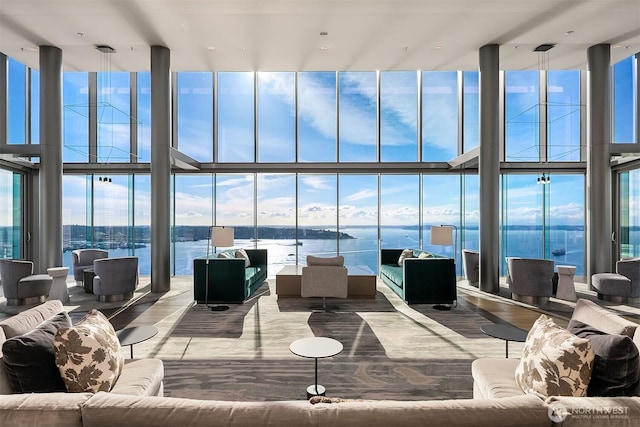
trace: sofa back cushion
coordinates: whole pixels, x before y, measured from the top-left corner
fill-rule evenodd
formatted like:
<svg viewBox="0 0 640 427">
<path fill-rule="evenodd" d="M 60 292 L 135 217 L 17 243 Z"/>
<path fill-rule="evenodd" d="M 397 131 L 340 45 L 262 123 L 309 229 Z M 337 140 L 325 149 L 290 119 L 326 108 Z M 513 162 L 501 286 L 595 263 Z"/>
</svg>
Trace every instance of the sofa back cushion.
<svg viewBox="0 0 640 427">
<path fill-rule="evenodd" d="M 0 327 L 3 331 L 6 338 L 11 338 L 17 336 L 26 334 L 47 319 L 63 311 L 63 304 L 58 300 L 51 300 L 42 304 L 24 311 L 12 317 L 0 321 Z"/>
<path fill-rule="evenodd" d="M 624 335 L 633 338 L 638 324 L 625 319 L 610 311 L 597 305 L 596 303 L 585 299 L 579 299 L 576 304 L 571 320 L 576 320 L 592 326 L 597 329 L 608 334 Z"/>
<path fill-rule="evenodd" d="M 14 393 L 43 393 L 61 391 L 66 391 L 65 386 L 56 365 L 53 341 L 56 333 L 63 328 L 71 327 L 71 320 L 66 312 L 62 312 L 47 320 L 34 329 L 23 335 L 7 339 L 2 346 L 3 359 L 8 380 Z"/>
</svg>

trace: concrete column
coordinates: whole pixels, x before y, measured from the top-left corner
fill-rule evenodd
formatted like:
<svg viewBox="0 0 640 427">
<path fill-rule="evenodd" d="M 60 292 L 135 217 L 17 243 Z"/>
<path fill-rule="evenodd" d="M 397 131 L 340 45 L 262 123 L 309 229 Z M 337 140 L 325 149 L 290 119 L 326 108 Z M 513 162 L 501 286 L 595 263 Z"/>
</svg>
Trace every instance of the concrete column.
<svg viewBox="0 0 640 427">
<path fill-rule="evenodd" d="M 587 198 L 587 260 L 586 277 L 590 284 L 591 274 L 603 272 L 610 272 L 613 266 L 612 259 L 613 246 L 612 237 L 612 218 L 611 171 L 609 150 L 611 142 L 612 118 L 611 93 L 611 73 L 610 44 L 600 44 L 588 48 L 587 57 L 588 78 L 587 87 Z"/>
<path fill-rule="evenodd" d="M 499 293 L 499 268 L 500 264 L 499 253 L 499 156 L 500 127 L 499 122 L 499 46 L 495 44 L 482 46 L 479 51 L 480 61 L 480 128 L 479 183 L 480 231 L 479 235 L 480 257 L 480 275 L 479 288 L 486 292 Z"/>
<path fill-rule="evenodd" d="M 45 273 L 48 267 L 62 266 L 63 233 L 62 214 L 62 177 L 63 173 L 62 162 L 62 52 L 59 48 L 51 46 L 39 46 L 40 81 L 40 144 L 41 150 L 39 178 L 39 262 L 37 268 L 40 273 Z"/>
<path fill-rule="evenodd" d="M 170 290 L 170 199 L 170 181 L 171 169 L 170 158 L 171 136 L 171 89 L 170 50 L 162 46 L 151 46 L 151 178 L 151 292 L 165 292 Z"/>
</svg>

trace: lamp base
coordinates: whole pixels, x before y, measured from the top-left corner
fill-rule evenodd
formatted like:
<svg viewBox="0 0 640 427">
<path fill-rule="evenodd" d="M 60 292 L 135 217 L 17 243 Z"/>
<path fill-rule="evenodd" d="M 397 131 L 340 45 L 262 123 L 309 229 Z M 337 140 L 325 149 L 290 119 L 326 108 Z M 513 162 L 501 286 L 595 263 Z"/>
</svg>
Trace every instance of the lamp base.
<svg viewBox="0 0 640 427">
<path fill-rule="evenodd" d="M 225 311 L 229 309 L 229 306 L 223 305 L 216 305 L 212 306 L 208 306 L 211 311 Z"/>
<path fill-rule="evenodd" d="M 444 311 L 451 310 L 451 306 L 446 304 L 437 304 L 433 306 L 434 309 Z"/>
</svg>

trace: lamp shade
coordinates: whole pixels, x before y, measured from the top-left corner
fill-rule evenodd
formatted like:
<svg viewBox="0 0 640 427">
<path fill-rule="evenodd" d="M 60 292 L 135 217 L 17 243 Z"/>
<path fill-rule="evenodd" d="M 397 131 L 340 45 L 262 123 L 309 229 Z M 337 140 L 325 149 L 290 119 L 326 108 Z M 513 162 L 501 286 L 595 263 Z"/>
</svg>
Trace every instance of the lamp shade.
<svg viewBox="0 0 640 427">
<path fill-rule="evenodd" d="M 452 230 L 454 229 L 450 226 L 431 226 L 431 244 L 436 245 L 453 245 L 453 235 Z"/>
<path fill-rule="evenodd" d="M 233 246 L 234 242 L 234 229 L 231 227 L 223 227 L 213 226 L 212 229 L 212 245 L 215 247 L 228 247 Z"/>
</svg>

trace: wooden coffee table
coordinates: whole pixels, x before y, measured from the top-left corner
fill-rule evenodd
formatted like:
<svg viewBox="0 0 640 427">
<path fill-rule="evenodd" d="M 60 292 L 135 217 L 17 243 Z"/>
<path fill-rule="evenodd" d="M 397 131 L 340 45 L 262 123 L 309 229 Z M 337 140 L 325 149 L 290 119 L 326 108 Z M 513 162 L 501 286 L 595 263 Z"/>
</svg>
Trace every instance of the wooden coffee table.
<svg viewBox="0 0 640 427">
<path fill-rule="evenodd" d="M 315 362 L 315 370 L 314 383 L 307 388 L 307 400 L 314 396 L 324 396 L 326 392 L 325 387 L 318 384 L 318 358 L 324 358 L 331 357 L 340 353 L 343 349 L 343 344 L 334 339 L 325 337 L 309 337 L 294 341 L 290 346 L 290 351 L 296 355 L 307 358 L 314 358 Z"/>
</svg>

